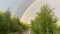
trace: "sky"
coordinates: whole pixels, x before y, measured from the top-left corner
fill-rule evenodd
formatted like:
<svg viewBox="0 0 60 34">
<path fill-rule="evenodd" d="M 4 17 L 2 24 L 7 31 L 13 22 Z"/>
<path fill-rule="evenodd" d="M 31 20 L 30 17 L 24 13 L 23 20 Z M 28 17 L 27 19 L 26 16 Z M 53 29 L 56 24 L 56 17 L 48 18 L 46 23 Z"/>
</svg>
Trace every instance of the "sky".
<svg viewBox="0 0 60 34">
<path fill-rule="evenodd" d="M 3 12 L 7 11 L 8 7 L 9 7 L 10 12 L 11 10 L 12 15 L 15 14 L 16 14 L 20 19 L 22 15 L 28 7 L 34 0 L 0 0 L 0 10 L 4 11 Z"/>
<path fill-rule="evenodd" d="M 59 13 L 60 9 L 60 3 L 59 5 L 60 1 L 60 0 L 0 0 L 0 11 L 1 9 L 4 13 L 8 8 L 8 6 L 11 12 L 13 14 L 11 15 L 16 14 L 19 18 L 20 20 L 28 23 L 28 24 L 32 22 L 30 21 L 35 18 L 36 14 L 36 13 L 40 11 L 40 8 L 43 4 L 48 3 L 53 9 L 54 7 L 54 12 L 57 14 L 55 14 L 58 18 L 58 22 L 56 23 L 60 24 L 59 21 L 60 23 L 60 11 Z"/>
<path fill-rule="evenodd" d="M 35 18 L 36 14 L 36 13 L 40 11 L 42 5 L 48 3 L 46 4 L 50 5 L 51 8 L 54 8 L 55 15 L 58 19 L 57 24 L 60 24 L 60 0 L 35 0 L 29 7 L 25 12 L 22 17 L 21 20 L 22 21 L 27 22 L 29 25 L 31 23 L 31 19 L 32 20 Z"/>
<path fill-rule="evenodd" d="M 12 12 L 13 12 L 15 7 L 16 7 L 18 2 L 20 1 L 18 0 L 0 0 L 0 10 L 6 11 L 8 8 L 9 6 L 11 11 Z"/>
</svg>

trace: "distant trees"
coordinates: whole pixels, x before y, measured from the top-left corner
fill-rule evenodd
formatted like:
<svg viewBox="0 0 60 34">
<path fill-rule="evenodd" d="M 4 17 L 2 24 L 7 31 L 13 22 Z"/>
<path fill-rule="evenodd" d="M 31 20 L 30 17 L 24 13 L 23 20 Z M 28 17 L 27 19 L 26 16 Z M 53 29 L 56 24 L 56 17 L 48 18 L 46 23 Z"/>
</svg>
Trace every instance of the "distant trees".
<svg viewBox="0 0 60 34">
<path fill-rule="evenodd" d="M 31 30 L 32 34 L 53 34 L 54 33 L 57 20 L 55 15 L 54 14 L 53 10 L 49 7 L 51 6 L 49 6 L 46 4 L 47 5 L 42 5 L 41 10 L 41 12 L 37 13 L 37 15 L 35 19 L 31 21 L 32 28 L 31 26 L 32 30 L 32 32 Z"/>
<path fill-rule="evenodd" d="M 14 32 L 12 33 L 16 32 L 20 32 L 21 33 L 27 29 L 28 29 L 28 25 L 26 23 L 26 25 L 21 22 L 18 17 L 14 15 L 12 19 L 11 16 L 11 14 L 9 10 L 9 8 L 7 11 L 3 13 L 4 12 L 0 11 L 0 34 L 8 34 Z"/>
</svg>

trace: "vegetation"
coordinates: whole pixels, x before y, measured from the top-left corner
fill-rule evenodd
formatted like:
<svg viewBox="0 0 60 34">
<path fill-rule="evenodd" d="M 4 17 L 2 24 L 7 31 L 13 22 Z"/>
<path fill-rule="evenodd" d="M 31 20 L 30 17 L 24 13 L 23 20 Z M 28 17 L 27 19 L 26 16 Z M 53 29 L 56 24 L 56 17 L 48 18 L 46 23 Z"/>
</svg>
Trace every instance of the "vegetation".
<svg viewBox="0 0 60 34">
<path fill-rule="evenodd" d="M 8 34 L 13 33 L 14 34 L 15 32 L 19 32 L 20 34 L 26 30 L 31 27 L 31 34 L 60 34 L 60 26 L 57 26 L 56 21 L 57 23 L 57 19 L 55 15 L 54 14 L 53 9 L 51 9 L 51 7 L 46 4 L 47 5 L 42 5 L 41 10 L 38 14 L 37 12 L 37 15 L 34 20 L 32 20 L 30 25 L 29 25 L 26 23 L 21 22 L 17 16 L 15 14 L 12 18 L 11 15 L 11 11 L 10 13 L 9 9 L 5 12 L 3 13 L 0 9 L 0 34 Z M 30 27 L 29 28 L 29 26 L 30 26 Z"/>
<path fill-rule="evenodd" d="M 53 9 L 49 8 L 51 7 L 49 6 L 46 4 L 47 5 L 42 5 L 41 10 L 38 14 L 37 12 L 37 15 L 35 19 L 31 21 L 32 28 L 31 26 L 32 29 L 31 32 L 33 34 L 54 34 L 55 28 L 56 30 L 56 25 L 57 19 L 55 15 L 54 14 Z"/>
<path fill-rule="evenodd" d="M 60 34 L 60 24 L 57 24 L 57 26 L 54 34 Z"/>
<path fill-rule="evenodd" d="M 12 18 L 11 16 L 11 12 L 10 14 L 9 8 L 7 11 L 3 13 L 4 12 L 0 11 L 0 34 L 7 34 L 16 32 L 20 32 L 21 33 L 27 29 L 28 29 L 28 25 L 27 24 L 23 24 L 15 14 Z"/>
</svg>

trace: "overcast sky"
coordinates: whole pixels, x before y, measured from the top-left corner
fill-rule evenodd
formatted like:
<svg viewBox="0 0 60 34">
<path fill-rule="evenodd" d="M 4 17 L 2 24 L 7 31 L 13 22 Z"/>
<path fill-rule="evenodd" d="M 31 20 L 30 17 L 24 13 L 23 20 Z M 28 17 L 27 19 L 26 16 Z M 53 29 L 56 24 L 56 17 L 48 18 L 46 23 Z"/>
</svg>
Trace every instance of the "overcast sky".
<svg viewBox="0 0 60 34">
<path fill-rule="evenodd" d="M 15 13 L 20 19 L 22 15 L 27 8 L 34 0 L 0 0 L 0 10 L 3 10 L 5 12 L 8 8 L 9 7 L 12 14 L 14 14 Z"/>
<path fill-rule="evenodd" d="M 56 14 L 55 14 L 59 19 L 57 23 L 59 24 L 60 21 L 60 0 L 0 0 L 0 10 L 3 10 L 5 12 L 9 6 L 10 7 L 10 10 L 13 15 L 15 13 L 18 17 L 21 18 L 22 21 L 26 21 L 27 23 L 30 23 L 32 19 L 36 16 L 36 12 L 40 11 L 40 8 L 42 6 L 42 4 L 48 3 L 52 8 L 55 8 L 54 11 Z M 33 1 L 35 1 L 33 2 Z M 22 15 L 24 15 L 22 16 Z M 24 13 L 24 14 L 23 13 Z M 21 18 L 22 17 L 22 18 Z"/>
<path fill-rule="evenodd" d="M 40 7 L 44 4 L 48 3 L 51 7 L 52 8 L 54 8 L 54 12 L 57 13 L 55 15 L 57 16 L 58 20 L 57 24 L 58 23 L 59 25 L 60 21 L 60 0 L 36 0 L 35 2 L 31 4 L 31 5 L 25 12 L 21 19 L 22 21 L 26 21 L 24 22 L 30 23 L 33 18 L 34 20 L 35 15 L 36 17 L 36 12 L 40 11 Z"/>
<path fill-rule="evenodd" d="M 17 6 L 17 3 L 21 0 L 0 0 L 0 10 L 6 11 L 9 6 L 11 8 L 9 9 L 13 12 L 15 7 Z"/>
</svg>

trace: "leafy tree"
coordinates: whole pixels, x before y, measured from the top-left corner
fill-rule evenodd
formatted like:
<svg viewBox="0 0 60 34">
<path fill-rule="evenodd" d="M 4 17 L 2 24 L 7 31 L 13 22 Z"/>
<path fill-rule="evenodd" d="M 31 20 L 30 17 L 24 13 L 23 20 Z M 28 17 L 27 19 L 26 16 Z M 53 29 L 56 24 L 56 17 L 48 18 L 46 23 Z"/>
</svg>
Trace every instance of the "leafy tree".
<svg viewBox="0 0 60 34">
<path fill-rule="evenodd" d="M 0 34 L 4 33 L 3 32 L 4 23 L 3 20 L 3 13 L 0 9 Z"/>
<path fill-rule="evenodd" d="M 14 32 L 12 33 L 17 32 L 21 33 L 27 29 L 28 29 L 28 25 L 26 24 L 24 24 L 21 22 L 20 21 L 19 19 L 15 14 L 12 19 L 11 17 L 11 12 L 9 10 L 9 8 L 7 11 L 3 13 L 4 12 L 0 11 L 0 34 L 8 34 Z"/>
<path fill-rule="evenodd" d="M 21 33 L 27 29 L 28 29 L 28 25 L 24 24 L 21 22 L 20 22 L 19 18 L 15 15 L 14 15 L 11 22 L 10 23 L 10 31 L 14 33 L 15 32 L 20 32 Z"/>
<path fill-rule="evenodd" d="M 11 32 L 16 32 L 19 31 L 17 32 L 22 31 L 22 28 L 20 26 L 20 22 L 17 16 L 14 15 L 12 19 L 12 22 L 10 24 L 10 28 Z"/>
<path fill-rule="evenodd" d="M 3 25 L 4 28 L 3 29 L 4 33 L 8 34 L 9 32 L 10 22 L 11 18 L 11 14 L 9 10 L 9 8 L 5 13 L 4 11 L 3 17 L 3 21 L 4 27 Z"/>
<path fill-rule="evenodd" d="M 32 28 L 31 26 L 32 30 L 32 34 L 53 34 L 54 32 L 57 20 L 55 15 L 54 14 L 53 9 L 49 8 L 51 7 L 49 6 L 46 4 L 47 5 L 42 5 L 41 10 L 41 12 L 37 13 L 37 15 L 35 19 L 31 21 L 32 23 L 31 22 Z"/>
</svg>

